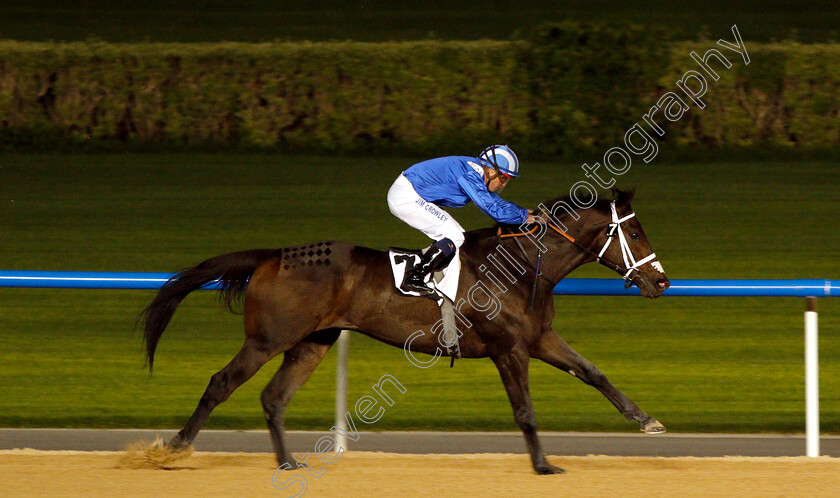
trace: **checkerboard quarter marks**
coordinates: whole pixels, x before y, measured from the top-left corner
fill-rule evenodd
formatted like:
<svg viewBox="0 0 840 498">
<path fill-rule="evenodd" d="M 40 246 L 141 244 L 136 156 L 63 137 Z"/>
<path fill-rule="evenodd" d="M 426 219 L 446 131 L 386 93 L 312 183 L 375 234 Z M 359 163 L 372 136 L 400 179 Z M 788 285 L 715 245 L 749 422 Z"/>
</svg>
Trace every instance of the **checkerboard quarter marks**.
<svg viewBox="0 0 840 498">
<path fill-rule="evenodd" d="M 331 241 L 323 241 L 317 243 L 304 246 L 291 247 L 285 248 L 279 250 L 279 255 L 281 259 L 282 269 L 285 271 L 301 266 L 316 266 L 320 265 L 329 266 L 331 263 L 330 256 L 333 250 L 329 247 L 334 243 Z"/>
<path fill-rule="evenodd" d="M 214 281 L 220 285 L 221 301 L 231 307 L 241 298 L 245 338 L 243 346 L 226 367 L 213 375 L 191 418 L 168 444 L 172 449 L 190 445 L 213 410 L 272 358 L 283 352 L 283 362 L 260 396 L 279 466 L 297 466 L 284 442 L 284 413 L 293 395 L 308 379 L 344 328 L 356 331 L 393 346 L 404 347 L 408 339 L 413 353 L 437 354 L 439 340 L 431 332 L 440 314 L 433 300 L 401 296 L 394 287 L 387 253 L 343 242 L 320 242 L 304 246 L 242 251 L 218 256 L 175 274 L 159 291 L 143 314 L 147 361 L 151 371 L 158 342 L 181 301 L 190 293 Z M 532 239 L 536 232 L 540 240 L 520 241 L 527 237 L 513 235 L 520 227 L 505 226 L 475 230 L 465 234 L 458 296 L 472 296 L 474 288 L 494 289 L 501 309 L 490 319 L 481 305 L 463 305 L 458 308 L 468 324 L 461 327 L 461 355 L 465 358 L 490 358 L 498 368 L 516 420 L 524 435 L 536 473 L 544 474 L 563 472 L 546 461 L 536 432 L 536 420 L 528 386 L 528 359 L 540 359 L 598 389 L 629 421 L 635 421 L 646 434 L 664 432 L 664 427 L 613 386 L 593 364 L 578 354 L 552 328 L 554 286 L 574 269 L 589 262 L 634 261 L 632 270 L 611 263 L 607 266 L 638 286 L 645 297 L 659 297 L 669 284 L 662 270 L 648 261 L 653 254 L 645 234 L 630 205 L 633 193 L 615 190 L 613 201 L 597 200 L 588 209 L 576 208 L 567 196 L 543 203 L 540 217 L 551 229 L 526 231 Z M 506 280 L 503 291 L 486 273 L 500 249 L 532 273 L 525 278 Z M 609 244 L 612 237 L 621 238 L 620 243 Z M 417 337 L 417 330 L 428 332 Z"/>
</svg>

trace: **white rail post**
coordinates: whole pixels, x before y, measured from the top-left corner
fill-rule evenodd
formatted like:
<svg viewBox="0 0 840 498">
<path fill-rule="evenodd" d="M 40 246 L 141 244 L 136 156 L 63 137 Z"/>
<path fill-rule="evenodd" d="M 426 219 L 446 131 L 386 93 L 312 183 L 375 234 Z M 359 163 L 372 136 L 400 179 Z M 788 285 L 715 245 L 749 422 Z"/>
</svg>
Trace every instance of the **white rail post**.
<svg viewBox="0 0 840 498">
<path fill-rule="evenodd" d="M 347 367 L 350 334 L 350 330 L 342 330 L 337 341 L 337 355 L 338 353 L 336 372 L 336 390 L 335 413 L 335 426 L 338 430 L 335 435 L 337 452 L 339 447 L 347 451 L 347 439 L 344 435 L 347 429 L 347 425 L 345 415 L 346 411 L 347 383 L 348 378 Z"/>
<path fill-rule="evenodd" d="M 806 457 L 820 457 L 819 422 L 819 399 L 818 376 L 818 321 L 816 299 L 810 296 L 806 299 L 805 324 L 805 358 L 806 380 Z"/>
</svg>

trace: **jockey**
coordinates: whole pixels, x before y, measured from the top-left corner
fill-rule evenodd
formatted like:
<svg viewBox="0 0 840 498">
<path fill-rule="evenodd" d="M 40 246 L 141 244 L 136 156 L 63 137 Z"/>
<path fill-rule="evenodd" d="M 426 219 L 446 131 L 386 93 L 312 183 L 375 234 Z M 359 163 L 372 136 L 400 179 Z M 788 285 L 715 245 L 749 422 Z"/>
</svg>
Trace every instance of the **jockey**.
<svg viewBox="0 0 840 498">
<path fill-rule="evenodd" d="M 388 205 L 392 213 L 409 225 L 421 231 L 435 241 L 406 278 L 403 287 L 408 290 L 429 296 L 433 291 L 425 282 L 427 276 L 446 265 L 464 241 L 464 228 L 440 207 L 461 207 L 472 201 L 483 212 L 499 223 L 518 225 L 530 219 L 533 211 L 504 200 L 498 195 L 512 177 L 519 177 L 519 162 L 513 151 L 505 145 L 494 145 L 485 149 L 478 157 L 456 156 L 442 157 L 421 162 L 414 165 L 402 172 L 392 185 L 387 196 Z"/>
</svg>

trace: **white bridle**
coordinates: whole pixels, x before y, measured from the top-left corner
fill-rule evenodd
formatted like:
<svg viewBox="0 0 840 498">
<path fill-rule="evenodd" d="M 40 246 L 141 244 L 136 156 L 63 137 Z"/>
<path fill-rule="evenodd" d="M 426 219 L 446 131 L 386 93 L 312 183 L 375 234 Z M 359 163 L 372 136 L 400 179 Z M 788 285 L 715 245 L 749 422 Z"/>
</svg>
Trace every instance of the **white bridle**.
<svg viewBox="0 0 840 498">
<path fill-rule="evenodd" d="M 632 281 L 634 274 L 640 267 L 656 258 L 656 254 L 652 253 L 640 260 L 636 261 L 631 251 L 621 226 L 622 223 L 634 217 L 636 213 L 631 213 L 619 219 L 617 214 L 615 201 L 611 201 L 611 208 L 612 222 L 609 226 L 608 236 L 605 244 L 598 255 L 597 261 L 600 263 L 603 255 L 606 252 L 617 232 L 624 264 L 627 271 L 623 277 L 625 281 L 625 287 L 632 285 Z M 654 268 L 661 272 L 661 264 L 658 268 L 654 261 Z"/>
</svg>

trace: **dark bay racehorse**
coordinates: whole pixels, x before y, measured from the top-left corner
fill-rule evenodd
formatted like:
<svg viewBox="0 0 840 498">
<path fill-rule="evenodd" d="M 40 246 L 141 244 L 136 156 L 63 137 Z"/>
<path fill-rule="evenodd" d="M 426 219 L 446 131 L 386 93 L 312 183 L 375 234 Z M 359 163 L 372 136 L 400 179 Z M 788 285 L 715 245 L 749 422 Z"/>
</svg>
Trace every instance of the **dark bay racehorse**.
<svg viewBox="0 0 840 498">
<path fill-rule="evenodd" d="M 190 445 L 212 411 L 278 353 L 285 353 L 282 365 L 262 393 L 261 399 L 279 465 L 296 466 L 282 438 L 285 406 L 325 356 L 343 328 L 353 330 L 400 348 L 418 330 L 429 331 L 442 315 L 436 303 L 429 299 L 404 297 L 395 290 L 387 253 L 342 242 L 322 242 L 308 246 L 271 250 L 250 250 L 218 256 L 177 274 L 163 286 L 144 313 L 147 361 L 151 370 L 158 341 L 180 302 L 191 292 L 217 279 L 223 286 L 221 298 L 230 306 L 241 298 L 245 337 L 244 345 L 227 366 L 213 376 L 192 417 L 168 445 L 175 449 Z M 553 287 L 579 265 L 597 260 L 618 272 L 648 297 L 658 297 L 670 284 L 658 262 L 651 261 L 652 251 L 641 225 L 631 214 L 632 192 L 614 191 L 615 201 L 594 200 L 590 209 L 577 209 L 567 197 L 541 204 L 540 222 L 527 237 L 520 228 L 507 226 L 469 231 L 461 251 L 462 270 L 458 290 L 459 299 L 483 280 L 485 289 L 492 289 L 501 306 L 490 320 L 486 308 L 464 304 L 457 309 L 471 326 L 459 325 L 461 355 L 466 358 L 489 357 L 497 367 L 510 400 L 516 421 L 524 434 L 534 468 L 540 474 L 563 472 L 546 461 L 537 436 L 535 417 L 528 386 L 528 359 L 537 358 L 574 376 L 599 390 L 628 420 L 637 422 L 645 433 L 665 432 L 663 426 L 615 388 L 593 364 L 578 354 L 551 328 L 554 315 Z M 439 338 L 427 332 L 411 341 L 411 352 L 439 354 Z M 505 261 L 511 265 L 509 273 L 491 263 Z M 488 268 L 495 268 L 495 278 L 488 278 Z M 508 259 L 497 257 L 504 252 Z"/>
</svg>

